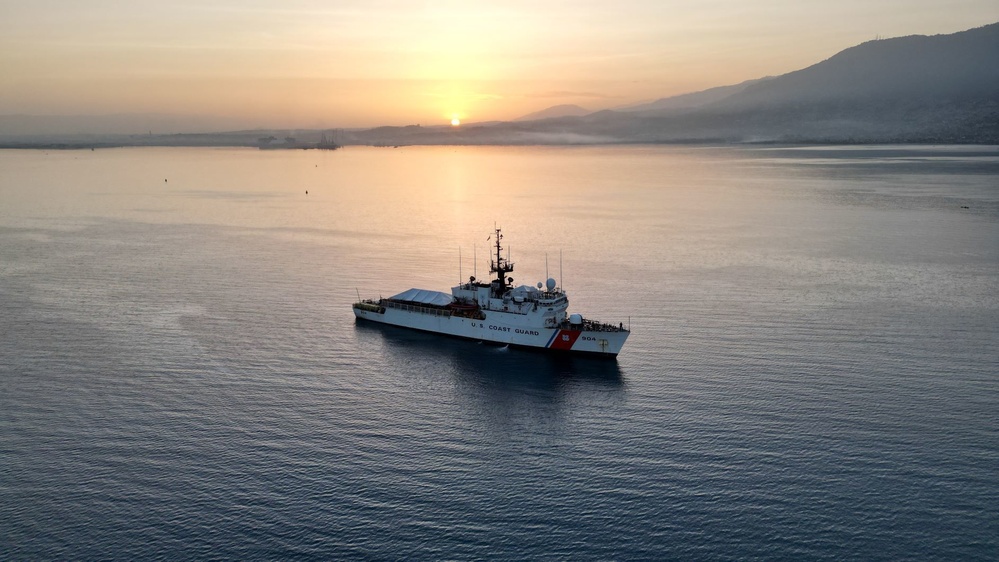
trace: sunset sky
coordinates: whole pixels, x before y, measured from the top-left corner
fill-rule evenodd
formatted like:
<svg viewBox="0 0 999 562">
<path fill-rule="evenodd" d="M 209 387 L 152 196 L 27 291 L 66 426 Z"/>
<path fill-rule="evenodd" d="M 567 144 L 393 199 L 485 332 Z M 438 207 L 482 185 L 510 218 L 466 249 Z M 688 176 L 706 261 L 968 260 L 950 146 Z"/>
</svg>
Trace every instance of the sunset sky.
<svg viewBox="0 0 999 562">
<path fill-rule="evenodd" d="M 405 124 L 446 125 L 456 114 L 464 122 L 512 119 L 557 104 L 577 104 L 589 109 L 609 108 L 800 69 L 874 37 L 951 33 L 999 21 L 998 0 L 777 0 L 457 1 L 339 0 L 205 0 L 183 1 L 105 0 L 0 0 L 0 114 L 66 115 L 128 113 L 160 113 L 217 116 L 251 127 L 350 127 Z"/>
</svg>

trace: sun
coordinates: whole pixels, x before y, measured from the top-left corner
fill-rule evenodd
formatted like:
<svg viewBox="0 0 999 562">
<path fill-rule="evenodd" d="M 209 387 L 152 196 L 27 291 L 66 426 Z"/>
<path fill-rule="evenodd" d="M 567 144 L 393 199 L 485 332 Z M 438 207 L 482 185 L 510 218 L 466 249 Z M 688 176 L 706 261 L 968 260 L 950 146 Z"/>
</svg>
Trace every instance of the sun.
<svg viewBox="0 0 999 562">
<path fill-rule="evenodd" d="M 458 114 L 453 114 L 452 117 L 451 121 L 451 125 L 455 127 L 459 126 L 461 123 Z"/>
</svg>

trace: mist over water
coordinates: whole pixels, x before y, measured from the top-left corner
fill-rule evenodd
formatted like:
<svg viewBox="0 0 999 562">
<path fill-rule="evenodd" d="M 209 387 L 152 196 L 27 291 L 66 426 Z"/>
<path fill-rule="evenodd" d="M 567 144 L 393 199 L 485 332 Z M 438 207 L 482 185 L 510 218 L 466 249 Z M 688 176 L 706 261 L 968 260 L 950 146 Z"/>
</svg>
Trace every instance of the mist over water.
<svg viewBox="0 0 999 562">
<path fill-rule="evenodd" d="M 999 152 L 994 147 L 692 148 L 634 146 L 571 148 L 350 148 L 334 152 L 215 149 L 127 149 L 55 152 L 0 151 L 0 555 L 4 559 L 240 558 L 579 559 L 994 559 L 999 553 L 999 384 Z M 444 290 L 469 275 L 488 276 L 489 233 L 503 227 L 519 285 L 556 277 L 569 294 L 571 311 L 606 322 L 630 322 L 633 332 L 616 362 L 552 356 L 355 322 L 349 305 L 356 299 L 391 295 L 411 287 Z"/>
</svg>

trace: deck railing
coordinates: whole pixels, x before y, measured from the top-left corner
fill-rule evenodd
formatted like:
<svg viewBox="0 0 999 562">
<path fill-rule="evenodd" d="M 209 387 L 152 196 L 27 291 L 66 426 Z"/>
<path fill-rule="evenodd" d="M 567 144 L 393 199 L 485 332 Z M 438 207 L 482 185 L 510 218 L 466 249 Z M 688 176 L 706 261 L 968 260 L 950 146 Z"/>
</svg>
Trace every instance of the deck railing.
<svg viewBox="0 0 999 562">
<path fill-rule="evenodd" d="M 427 306 L 416 304 L 399 302 L 386 299 L 382 299 L 380 304 L 385 307 L 437 316 L 446 317 L 450 317 L 452 314 L 451 310 L 431 306 Z"/>
<path fill-rule="evenodd" d="M 629 331 L 622 323 L 617 326 L 610 324 L 584 319 L 581 324 L 572 324 L 567 320 L 560 323 L 557 327 L 561 329 L 568 329 L 592 332 L 624 332 Z"/>
</svg>

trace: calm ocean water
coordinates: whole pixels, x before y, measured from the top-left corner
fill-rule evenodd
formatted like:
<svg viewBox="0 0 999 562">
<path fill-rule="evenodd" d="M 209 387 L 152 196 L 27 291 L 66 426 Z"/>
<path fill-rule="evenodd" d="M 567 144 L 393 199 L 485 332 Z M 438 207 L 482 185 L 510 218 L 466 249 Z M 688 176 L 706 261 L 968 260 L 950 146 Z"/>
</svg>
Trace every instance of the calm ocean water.
<svg viewBox="0 0 999 562">
<path fill-rule="evenodd" d="M 121 149 L 92 151 L 0 151 L 0 559 L 554 559 L 999 560 L 999 147 L 703 148 L 652 147 L 500 148 L 413 147 L 396 149 L 350 148 L 338 152 L 207 149 Z M 573 310 L 603 321 L 630 323 L 634 332 L 616 362 L 552 356 L 355 323 L 350 303 L 415 287 L 446 290 L 463 276 L 488 274 L 487 236 L 495 224 L 503 228 L 521 284 L 560 276 Z"/>
</svg>

